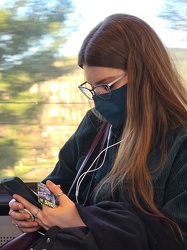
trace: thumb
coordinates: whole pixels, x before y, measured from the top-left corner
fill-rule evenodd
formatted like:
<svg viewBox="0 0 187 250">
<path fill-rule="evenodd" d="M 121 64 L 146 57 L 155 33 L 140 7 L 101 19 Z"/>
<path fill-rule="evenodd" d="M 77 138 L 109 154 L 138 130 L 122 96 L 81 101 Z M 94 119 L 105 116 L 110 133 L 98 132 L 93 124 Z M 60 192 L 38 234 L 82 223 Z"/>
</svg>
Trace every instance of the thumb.
<svg viewBox="0 0 187 250">
<path fill-rule="evenodd" d="M 69 202 L 67 201 L 71 201 L 70 200 L 63 192 L 60 187 L 60 185 L 57 185 L 52 182 L 53 181 L 47 180 L 46 183 L 47 186 L 50 190 L 55 196 L 59 202 L 60 205 L 64 205 L 62 204 Z"/>
</svg>

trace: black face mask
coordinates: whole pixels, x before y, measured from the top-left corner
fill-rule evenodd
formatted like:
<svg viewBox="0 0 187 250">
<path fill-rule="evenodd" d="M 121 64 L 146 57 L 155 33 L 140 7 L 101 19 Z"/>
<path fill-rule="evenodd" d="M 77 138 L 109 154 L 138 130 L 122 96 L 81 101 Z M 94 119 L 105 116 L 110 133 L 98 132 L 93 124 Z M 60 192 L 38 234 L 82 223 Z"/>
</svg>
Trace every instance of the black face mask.
<svg viewBox="0 0 187 250">
<path fill-rule="evenodd" d="M 127 105 L 127 84 L 126 84 L 121 87 L 111 92 L 111 98 L 108 100 L 101 99 L 99 96 L 95 95 L 94 94 L 93 99 L 95 104 L 95 108 L 111 125 L 115 128 L 119 127 L 119 126 L 123 125 L 126 119 Z"/>
</svg>

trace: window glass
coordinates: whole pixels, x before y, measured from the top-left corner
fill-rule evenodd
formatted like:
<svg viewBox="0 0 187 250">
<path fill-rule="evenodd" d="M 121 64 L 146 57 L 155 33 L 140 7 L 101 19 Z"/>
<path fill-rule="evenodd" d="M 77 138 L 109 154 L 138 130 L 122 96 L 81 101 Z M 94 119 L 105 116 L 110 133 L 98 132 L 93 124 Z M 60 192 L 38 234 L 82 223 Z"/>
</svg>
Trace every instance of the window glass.
<svg viewBox="0 0 187 250">
<path fill-rule="evenodd" d="M 138 16 L 150 24 L 162 39 L 170 52 L 185 82 L 187 82 L 187 18 L 186 14 L 187 4 L 185 0 L 175 1 L 160 0 L 156 1 L 144 0 L 133 0 L 126 2 L 122 0 L 111 1 L 105 0 L 73 0 L 0 0 L 0 7 L 0 122 L 0 178 L 16 175 L 28 182 L 42 180 L 53 168 L 58 159 L 58 153 L 60 149 L 76 129 L 86 112 L 93 104 L 78 90 L 77 86 L 84 81 L 83 71 L 77 66 L 77 54 L 84 38 L 91 29 L 101 20 L 110 14 L 122 12 Z"/>
</svg>

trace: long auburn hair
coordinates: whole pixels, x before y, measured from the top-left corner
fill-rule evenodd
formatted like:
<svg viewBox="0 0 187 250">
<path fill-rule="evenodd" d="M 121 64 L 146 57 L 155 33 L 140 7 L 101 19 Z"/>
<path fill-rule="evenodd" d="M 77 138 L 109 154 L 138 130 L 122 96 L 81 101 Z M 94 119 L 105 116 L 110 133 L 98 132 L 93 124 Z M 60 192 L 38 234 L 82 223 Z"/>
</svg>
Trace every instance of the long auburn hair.
<svg viewBox="0 0 187 250">
<path fill-rule="evenodd" d="M 145 212 L 139 201 L 139 196 L 146 203 L 151 213 L 166 218 L 158 209 L 154 203 L 154 190 L 150 174 L 147 167 L 147 159 L 151 149 L 155 146 L 159 144 L 161 147 L 162 156 L 160 166 L 167 157 L 166 140 L 166 133 L 181 126 L 187 127 L 187 94 L 186 89 L 166 49 L 158 36 L 152 28 L 144 21 L 134 16 L 126 14 L 114 14 L 106 18 L 93 29 L 85 39 L 80 50 L 78 58 L 78 63 L 81 68 L 83 65 L 94 66 L 100 66 L 116 68 L 126 70 L 128 74 L 127 113 L 127 118 L 122 135 L 123 140 L 120 145 L 114 165 L 111 171 L 97 187 L 98 192 L 105 183 L 111 183 L 111 193 L 116 189 L 116 180 L 120 180 L 117 185 L 122 190 L 127 191 L 135 205 Z M 124 187 L 125 180 L 128 180 L 128 188 Z"/>
</svg>

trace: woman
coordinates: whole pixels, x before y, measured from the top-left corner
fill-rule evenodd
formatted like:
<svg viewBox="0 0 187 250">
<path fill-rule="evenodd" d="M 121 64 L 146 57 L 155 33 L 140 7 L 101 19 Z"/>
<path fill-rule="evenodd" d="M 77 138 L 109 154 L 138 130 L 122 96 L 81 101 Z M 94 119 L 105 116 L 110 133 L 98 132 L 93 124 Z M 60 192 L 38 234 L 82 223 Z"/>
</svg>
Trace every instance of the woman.
<svg viewBox="0 0 187 250">
<path fill-rule="evenodd" d="M 10 202 L 10 214 L 13 224 L 17 225 L 23 232 L 32 232 L 38 230 L 42 227 L 47 230 L 55 225 L 63 229 L 78 227 L 86 228 L 99 249 L 180 249 L 180 234 L 186 247 L 187 245 L 187 115 L 187 98 L 186 91 L 161 41 L 152 28 L 142 20 L 134 16 L 123 14 L 115 14 L 106 18 L 93 29 L 85 39 L 79 53 L 78 64 L 83 69 L 86 81 L 78 87 L 87 97 L 93 99 L 95 108 L 87 113 L 74 135 L 70 138 L 60 151 L 59 160 L 51 174 L 44 180 L 49 188 L 59 199 L 59 205 L 54 209 L 44 206 L 41 211 L 16 194 L 15 199 Z M 85 169 L 76 175 L 97 134 L 100 127 L 106 120 L 110 126 L 109 130 L 105 129 L 106 142 L 100 141 L 87 162 Z M 27 213 L 19 213 L 18 210 L 26 207 L 35 217 L 35 221 L 27 221 L 31 216 Z M 98 154 L 100 156 L 99 163 L 95 166 Z M 99 154 L 103 147 L 101 143 L 105 144 L 103 152 Z"/>
</svg>

